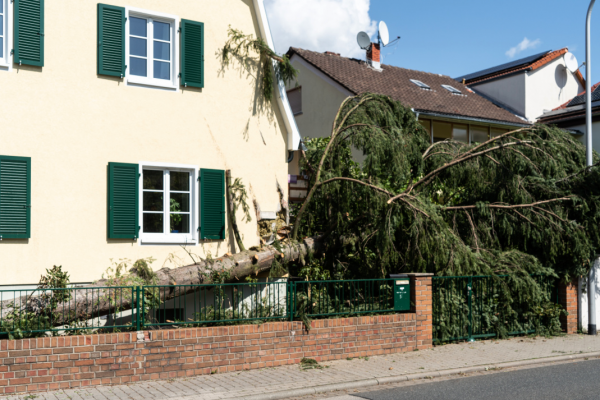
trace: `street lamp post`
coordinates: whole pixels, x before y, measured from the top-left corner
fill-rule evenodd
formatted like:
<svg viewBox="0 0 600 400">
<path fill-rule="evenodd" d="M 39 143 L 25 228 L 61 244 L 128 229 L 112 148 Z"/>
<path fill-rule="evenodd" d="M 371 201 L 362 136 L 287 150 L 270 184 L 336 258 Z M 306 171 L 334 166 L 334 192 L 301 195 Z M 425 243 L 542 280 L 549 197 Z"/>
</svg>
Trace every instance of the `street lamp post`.
<svg viewBox="0 0 600 400">
<path fill-rule="evenodd" d="M 591 65 L 590 26 L 591 15 L 595 0 L 591 0 L 588 10 L 586 20 L 586 104 L 586 166 L 591 167 L 593 163 L 592 156 L 592 120 L 591 105 L 592 101 L 591 84 Z M 596 335 L 596 318 L 595 295 L 595 270 L 597 263 L 595 259 L 591 266 L 588 276 L 588 335 Z"/>
</svg>

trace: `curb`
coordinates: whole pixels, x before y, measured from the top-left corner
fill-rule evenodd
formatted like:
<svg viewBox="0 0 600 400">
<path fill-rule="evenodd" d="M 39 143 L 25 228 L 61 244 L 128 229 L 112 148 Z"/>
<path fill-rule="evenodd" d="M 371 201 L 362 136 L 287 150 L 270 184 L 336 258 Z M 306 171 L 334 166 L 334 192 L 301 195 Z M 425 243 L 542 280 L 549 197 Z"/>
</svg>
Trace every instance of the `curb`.
<svg viewBox="0 0 600 400">
<path fill-rule="evenodd" d="M 238 397 L 239 400 L 273 400 L 310 395 L 341 390 L 361 388 L 401 382 L 406 381 L 463 374 L 477 372 L 487 371 L 491 369 L 507 368 L 534 365 L 596 357 L 600 359 L 600 352 L 591 352 L 565 356 L 560 356 L 493 364 L 462 368 L 437 371 L 426 373 L 411 374 L 385 377 L 317 386 L 299 389 L 295 389 L 242 397 Z"/>
</svg>

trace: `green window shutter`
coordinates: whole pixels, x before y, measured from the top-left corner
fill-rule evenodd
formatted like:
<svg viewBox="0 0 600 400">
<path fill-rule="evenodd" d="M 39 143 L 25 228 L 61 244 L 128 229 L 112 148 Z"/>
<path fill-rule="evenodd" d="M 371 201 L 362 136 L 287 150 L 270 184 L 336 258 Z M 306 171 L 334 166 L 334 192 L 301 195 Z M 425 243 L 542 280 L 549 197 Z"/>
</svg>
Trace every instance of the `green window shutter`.
<svg viewBox="0 0 600 400">
<path fill-rule="evenodd" d="M 181 86 L 203 88 L 204 86 L 204 23 L 181 19 Z"/>
<path fill-rule="evenodd" d="M 98 37 L 97 74 L 102 75 L 115 76 L 120 78 L 124 77 L 126 68 L 125 63 L 125 8 L 102 4 L 98 4 Z"/>
<path fill-rule="evenodd" d="M 22 157 L 0 156 L 0 236 L 4 239 L 25 239 L 30 238 L 31 204 L 31 158 Z"/>
<path fill-rule="evenodd" d="M 138 164 L 109 163 L 108 168 L 108 239 L 137 239 L 139 230 L 139 169 Z"/>
<path fill-rule="evenodd" d="M 43 67 L 44 65 L 44 0 L 14 0 L 14 63 Z"/>
<path fill-rule="evenodd" d="M 210 239 L 217 240 L 225 240 L 225 170 L 200 169 L 200 176 L 201 189 L 200 196 L 200 217 L 201 221 L 200 228 L 200 240 L 206 240 Z"/>
</svg>

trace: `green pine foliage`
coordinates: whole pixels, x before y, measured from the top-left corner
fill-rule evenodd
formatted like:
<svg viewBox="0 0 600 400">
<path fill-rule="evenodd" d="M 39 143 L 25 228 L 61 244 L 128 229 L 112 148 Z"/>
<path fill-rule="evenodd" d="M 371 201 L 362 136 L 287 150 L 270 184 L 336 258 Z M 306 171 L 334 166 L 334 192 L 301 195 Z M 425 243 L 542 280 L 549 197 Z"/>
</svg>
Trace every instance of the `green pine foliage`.
<svg viewBox="0 0 600 400">
<path fill-rule="evenodd" d="M 293 237 L 320 236 L 323 246 L 320 264 L 338 278 L 377 278 L 400 272 L 429 272 L 440 276 L 509 275 L 509 284 L 504 284 L 503 314 L 510 314 L 512 303 L 527 303 L 531 309 L 520 311 L 528 313 L 547 308 L 548 297 L 529 275 L 537 273 L 569 281 L 587 272 L 591 260 L 598 251 L 600 218 L 600 177 L 597 166 L 585 169 L 585 147 L 567 132 L 557 128 L 539 125 L 503 134 L 483 143 L 466 144 L 450 140 L 433 144 L 411 110 L 385 96 L 364 94 L 346 100 L 339 109 L 330 138 L 306 140 L 307 152 L 301 163 L 311 180 L 308 198 L 296 212 Z M 359 165 L 351 157 L 352 148 L 364 154 L 365 160 Z M 555 327 L 558 315 L 545 325 Z M 594 162 L 599 162 L 598 155 L 594 153 Z"/>
</svg>

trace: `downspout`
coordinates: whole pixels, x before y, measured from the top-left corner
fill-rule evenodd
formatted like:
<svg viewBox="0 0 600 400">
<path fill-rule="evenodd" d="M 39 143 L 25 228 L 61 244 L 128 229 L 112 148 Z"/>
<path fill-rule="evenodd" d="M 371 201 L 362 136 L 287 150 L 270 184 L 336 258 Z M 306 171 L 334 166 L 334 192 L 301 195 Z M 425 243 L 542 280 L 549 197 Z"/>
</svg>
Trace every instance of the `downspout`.
<svg viewBox="0 0 600 400">
<path fill-rule="evenodd" d="M 415 112 L 414 108 L 411 108 L 411 110 L 416 116 L 416 120 L 419 121 L 419 112 Z"/>
<path fill-rule="evenodd" d="M 279 94 L 277 97 L 277 102 L 283 115 L 283 121 L 288 134 L 288 151 L 295 151 L 299 149 L 301 138 L 299 131 L 288 100 L 285 85 L 283 81 L 278 78 L 277 83 Z M 262 38 L 266 41 L 270 48 L 274 51 L 274 44 L 264 4 L 264 0 L 253 0 L 259 27 Z M 274 65 L 278 61 L 272 61 Z"/>
</svg>

